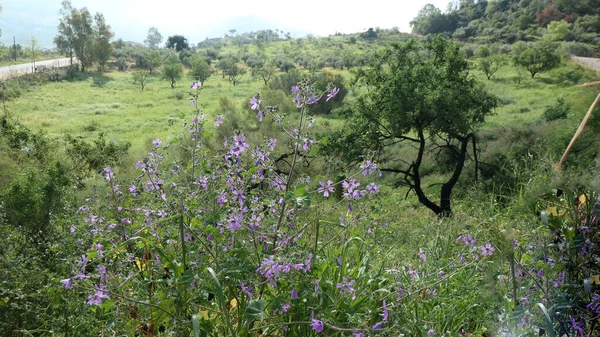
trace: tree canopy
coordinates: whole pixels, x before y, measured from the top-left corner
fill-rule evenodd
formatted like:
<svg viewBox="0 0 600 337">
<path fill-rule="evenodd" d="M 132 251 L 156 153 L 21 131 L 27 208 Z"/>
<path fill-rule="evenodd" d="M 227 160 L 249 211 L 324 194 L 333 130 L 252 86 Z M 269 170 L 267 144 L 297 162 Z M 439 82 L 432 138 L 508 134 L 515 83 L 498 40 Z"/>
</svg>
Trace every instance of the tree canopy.
<svg viewBox="0 0 600 337">
<path fill-rule="evenodd" d="M 152 47 L 158 47 L 162 42 L 163 38 L 162 36 L 156 27 L 150 27 L 148 31 L 148 35 L 144 42 L 147 46 Z"/>
<path fill-rule="evenodd" d="M 414 33 L 425 35 L 442 33 L 449 37 L 483 43 L 504 41 L 510 44 L 520 40 L 531 41 L 548 33 L 552 34 L 553 39 L 582 42 L 596 45 L 600 44 L 600 0 L 536 0 L 532 1 L 504 0 L 457 0 L 451 2 L 445 12 L 428 3 L 410 23 Z M 564 20 L 562 24 L 552 26 L 550 32 L 546 29 L 550 24 Z"/>
<path fill-rule="evenodd" d="M 174 49 L 178 52 L 179 52 L 185 49 L 189 49 L 190 48 L 187 40 L 188 39 L 181 35 L 172 35 L 174 36 L 169 36 L 166 43 L 166 48 L 173 49 Z"/>
<path fill-rule="evenodd" d="M 349 115 L 349 120 L 343 129 L 332 134 L 324 150 L 339 154 L 347 161 L 359 161 L 365 155 L 372 154 L 382 166 L 380 170 L 394 174 L 398 185 L 406 186 L 417 195 L 420 202 L 441 217 L 451 214 L 451 191 L 458 181 L 468 157 L 469 144 L 475 141 L 475 129 L 490 115 L 497 104 L 496 98 L 485 92 L 470 74 L 467 62 L 459 51 L 458 46 L 438 36 L 430 42 L 420 43 L 413 40 L 405 44 L 394 44 L 376 55 L 368 68 L 358 71 L 357 78 L 369 90 L 359 98 L 354 106 L 343 112 Z M 439 202 L 434 202 L 422 182 L 424 177 L 421 169 L 426 155 L 437 156 L 448 153 L 447 179 L 439 190 Z M 403 143 L 411 145 L 402 147 Z"/>
<path fill-rule="evenodd" d="M 72 58 L 74 53 L 81 65 L 81 70 L 83 71 L 97 61 L 101 70 L 106 63 L 111 52 L 112 47 L 110 41 L 114 35 L 111 30 L 109 25 L 105 23 L 104 16 L 100 13 L 96 13 L 95 18 L 86 7 L 79 9 L 73 8 L 70 0 L 63 0 L 60 12 L 60 18 L 58 28 L 58 34 L 54 39 L 57 48 Z"/>
</svg>

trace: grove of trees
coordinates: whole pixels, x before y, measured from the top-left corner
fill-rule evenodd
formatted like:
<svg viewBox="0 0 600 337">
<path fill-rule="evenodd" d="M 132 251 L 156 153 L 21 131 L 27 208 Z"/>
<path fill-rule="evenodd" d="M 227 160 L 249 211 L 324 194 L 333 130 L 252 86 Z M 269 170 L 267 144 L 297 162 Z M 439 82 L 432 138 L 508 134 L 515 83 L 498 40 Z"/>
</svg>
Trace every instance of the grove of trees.
<svg viewBox="0 0 600 337">
<path fill-rule="evenodd" d="M 100 70 L 104 68 L 112 50 L 112 46 L 110 42 L 114 35 L 109 25 L 105 23 L 104 16 L 99 12 L 93 17 L 86 7 L 79 9 L 73 8 L 70 0 L 63 0 L 60 13 L 61 15 L 58 27 L 58 34 L 54 40 L 58 50 L 64 53 L 72 59 L 74 54 L 80 62 L 82 73 L 87 68 L 97 63 Z"/>
</svg>

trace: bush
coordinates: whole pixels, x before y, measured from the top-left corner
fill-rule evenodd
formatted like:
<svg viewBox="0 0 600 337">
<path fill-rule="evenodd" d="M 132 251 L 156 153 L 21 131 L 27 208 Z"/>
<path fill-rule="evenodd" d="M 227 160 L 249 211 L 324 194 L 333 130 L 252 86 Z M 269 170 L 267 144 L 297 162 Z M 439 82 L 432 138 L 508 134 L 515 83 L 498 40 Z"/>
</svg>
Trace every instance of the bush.
<svg viewBox="0 0 600 337">
<path fill-rule="evenodd" d="M 561 49 L 564 54 L 571 55 L 583 57 L 594 57 L 598 51 L 598 49 L 591 45 L 586 43 L 578 42 L 561 42 Z"/>
<path fill-rule="evenodd" d="M 570 110 L 570 106 L 567 105 L 565 99 L 561 97 L 557 99 L 557 101 L 552 105 L 547 106 L 543 114 L 543 119 L 546 121 L 552 121 L 560 119 L 566 119 Z"/>
<path fill-rule="evenodd" d="M 128 69 L 127 60 L 126 58 L 121 56 L 117 60 L 117 67 L 119 71 L 125 71 Z"/>
<path fill-rule="evenodd" d="M 175 93 L 174 91 L 173 97 L 177 99 L 178 100 L 182 100 L 187 96 L 185 92 L 181 91 L 176 91 Z"/>
</svg>

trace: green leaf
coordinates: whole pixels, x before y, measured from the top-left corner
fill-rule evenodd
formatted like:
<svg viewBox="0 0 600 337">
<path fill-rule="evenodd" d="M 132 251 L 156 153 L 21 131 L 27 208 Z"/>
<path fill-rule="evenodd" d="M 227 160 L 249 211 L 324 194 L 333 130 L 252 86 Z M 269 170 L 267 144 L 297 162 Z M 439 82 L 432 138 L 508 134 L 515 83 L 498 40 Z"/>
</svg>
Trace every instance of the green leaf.
<svg viewBox="0 0 600 337">
<path fill-rule="evenodd" d="M 189 287 L 193 280 L 195 276 L 194 272 L 190 269 L 189 269 L 185 271 L 182 276 L 182 282 L 187 286 L 185 287 Z"/>
<path fill-rule="evenodd" d="M 248 305 L 246 309 L 245 316 L 248 320 L 252 321 L 257 320 L 263 320 L 264 318 L 264 309 L 267 303 L 263 300 L 259 300 L 257 301 L 253 301 Z"/>
<path fill-rule="evenodd" d="M 115 302 L 114 300 L 105 300 L 101 305 L 102 308 L 106 311 L 108 311 L 112 309 L 113 306 L 114 308 Z"/>
<path fill-rule="evenodd" d="M 549 333 L 550 337 L 556 337 L 556 333 L 551 319 L 547 312 L 546 308 L 545 307 L 542 303 L 537 303 L 538 307 L 540 308 L 544 315 L 545 322 L 546 324 L 547 330 Z"/>
</svg>

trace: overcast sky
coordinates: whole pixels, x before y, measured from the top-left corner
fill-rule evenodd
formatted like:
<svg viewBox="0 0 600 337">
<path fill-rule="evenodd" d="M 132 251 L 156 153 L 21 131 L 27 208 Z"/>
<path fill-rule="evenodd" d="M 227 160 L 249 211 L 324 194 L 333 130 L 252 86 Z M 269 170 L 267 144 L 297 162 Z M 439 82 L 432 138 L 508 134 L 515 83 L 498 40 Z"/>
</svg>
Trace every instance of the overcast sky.
<svg viewBox="0 0 600 337">
<path fill-rule="evenodd" d="M 248 20 L 269 26 L 262 28 L 278 29 L 295 33 L 296 37 L 304 32 L 322 36 L 333 34 L 337 31 L 344 33 L 360 32 L 370 27 L 390 28 L 396 26 L 406 33 L 410 31 L 409 23 L 426 3 L 431 3 L 444 10 L 451 0 L 409 0 L 331 1 L 315 0 L 293 1 L 269 0 L 172 0 L 165 1 L 146 0 L 71 0 L 75 8 L 87 7 L 92 13 L 99 12 L 104 14 L 107 22 L 112 26 L 116 36 L 125 40 L 143 42 L 149 27 L 156 26 L 163 36 L 182 34 L 192 42 L 198 42 L 207 37 L 216 37 L 229 29 L 236 29 L 241 32 L 240 28 L 247 27 Z M 41 35 L 43 40 L 55 34 L 61 0 L 0 0 L 3 10 L 0 16 L 0 26 L 5 44 L 14 35 Z"/>
</svg>

